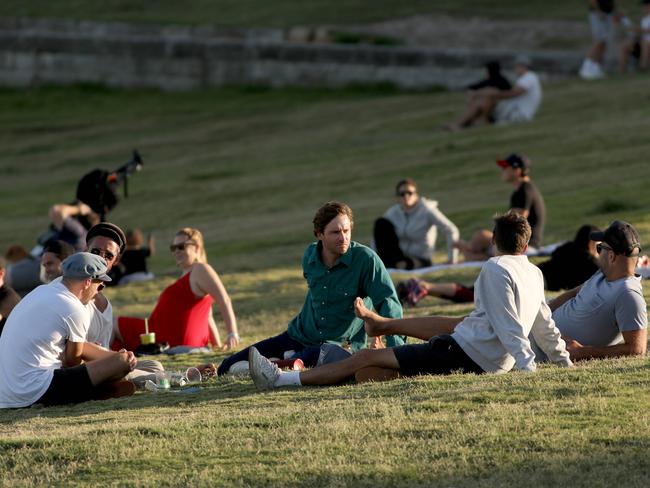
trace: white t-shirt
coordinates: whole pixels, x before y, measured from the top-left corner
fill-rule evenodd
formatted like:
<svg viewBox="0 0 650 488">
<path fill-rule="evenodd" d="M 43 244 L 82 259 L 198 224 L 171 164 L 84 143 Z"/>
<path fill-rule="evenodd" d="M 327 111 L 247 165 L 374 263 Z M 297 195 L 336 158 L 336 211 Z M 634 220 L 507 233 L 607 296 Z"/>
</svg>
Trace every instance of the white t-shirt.
<svg viewBox="0 0 650 488">
<path fill-rule="evenodd" d="M 112 306 L 109 300 L 106 309 L 102 313 L 96 306 L 94 300 L 86 305 L 91 317 L 91 321 L 88 331 L 86 342 L 92 343 L 96 343 L 109 350 L 113 324 L 113 315 Z"/>
<path fill-rule="evenodd" d="M 542 99 L 542 88 L 538 77 L 533 71 L 528 71 L 516 80 L 515 86 L 524 89 L 524 93 L 514 98 L 504 100 L 498 103 L 495 111 L 495 115 L 498 121 L 529 121 L 533 119 L 538 109 Z"/>
<path fill-rule="evenodd" d="M 78 342 L 85 342 L 90 319 L 89 312 L 75 295 L 71 293 L 63 283 L 55 283 L 48 285 L 41 285 L 26 296 L 13 310 L 6 323 L 0 339 L 0 408 L 13 408 L 29 406 L 39 399 L 50 386 L 54 370 L 60 368 L 67 341 Z"/>
<path fill-rule="evenodd" d="M 104 348 L 109 349 L 113 325 L 113 312 L 111 303 L 107 300 L 108 304 L 104 312 L 99 311 L 95 304 L 94 299 L 85 306 L 87 308 L 90 315 L 90 324 L 85 342 L 99 344 Z M 60 276 L 51 282 L 53 284 L 61 282 L 62 278 Z"/>
<path fill-rule="evenodd" d="M 647 15 L 641 19 L 641 27 L 644 32 L 642 37 L 644 42 L 650 42 L 650 30 L 650 15 Z"/>
</svg>

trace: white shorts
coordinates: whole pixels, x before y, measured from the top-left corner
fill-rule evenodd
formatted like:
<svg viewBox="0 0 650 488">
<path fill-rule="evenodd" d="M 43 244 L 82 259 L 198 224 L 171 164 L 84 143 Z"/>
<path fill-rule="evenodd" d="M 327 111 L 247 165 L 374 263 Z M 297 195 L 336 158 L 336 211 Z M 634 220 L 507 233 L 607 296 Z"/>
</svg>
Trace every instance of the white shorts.
<svg viewBox="0 0 650 488">
<path fill-rule="evenodd" d="M 599 13 L 591 11 L 593 12 L 589 12 L 589 21 L 592 33 L 592 37 L 594 41 L 602 42 L 606 42 L 610 40 L 613 34 L 614 26 L 613 21 L 613 17 L 611 14 L 607 14 L 602 17 Z"/>
<path fill-rule="evenodd" d="M 521 111 L 519 103 L 516 99 L 499 101 L 494 110 L 493 115 L 496 121 L 501 123 L 506 122 L 517 122 L 528 121 L 531 119 Z"/>
</svg>

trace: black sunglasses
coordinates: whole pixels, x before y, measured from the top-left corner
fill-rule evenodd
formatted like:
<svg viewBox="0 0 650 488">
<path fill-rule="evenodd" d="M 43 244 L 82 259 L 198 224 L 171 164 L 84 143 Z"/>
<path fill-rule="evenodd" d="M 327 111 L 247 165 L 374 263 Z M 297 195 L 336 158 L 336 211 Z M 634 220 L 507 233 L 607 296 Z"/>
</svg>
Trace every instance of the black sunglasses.
<svg viewBox="0 0 650 488">
<path fill-rule="evenodd" d="M 398 196 L 402 197 L 406 196 L 410 196 L 416 193 L 413 191 L 400 191 L 399 193 L 398 191 Z"/>
<path fill-rule="evenodd" d="M 97 288 L 97 290 L 98 292 L 103 290 L 104 289 L 106 285 L 104 284 L 106 283 L 101 280 L 92 280 L 94 284 L 95 283 L 99 283 L 99 285 Z"/>
<path fill-rule="evenodd" d="M 189 240 L 183 243 L 170 245 L 170 250 L 172 253 L 176 251 L 177 250 L 181 251 L 185 250 L 186 247 L 190 245 L 195 245 L 197 244 L 193 241 L 189 241 Z"/>
<path fill-rule="evenodd" d="M 613 249 L 611 247 L 603 245 L 602 243 L 598 243 L 596 246 L 597 253 L 599 254 L 603 251 L 601 250 L 606 250 L 612 252 L 613 252 Z"/>
<path fill-rule="evenodd" d="M 98 255 L 102 257 L 106 260 L 108 261 L 112 261 L 115 257 L 115 255 L 108 251 L 103 250 L 98 248 L 91 248 L 89 252 L 93 254 Z"/>
</svg>

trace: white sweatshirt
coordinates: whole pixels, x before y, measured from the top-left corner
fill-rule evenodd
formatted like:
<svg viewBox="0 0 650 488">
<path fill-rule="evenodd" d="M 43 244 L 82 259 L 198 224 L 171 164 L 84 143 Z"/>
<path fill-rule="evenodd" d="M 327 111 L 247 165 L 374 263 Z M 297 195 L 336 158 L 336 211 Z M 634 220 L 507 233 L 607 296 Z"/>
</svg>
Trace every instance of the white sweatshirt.
<svg viewBox="0 0 650 488">
<path fill-rule="evenodd" d="M 486 372 L 504 373 L 514 368 L 531 372 L 536 370 L 535 357 L 528 337 L 531 333 L 536 342 L 548 356 L 549 360 L 562 366 L 572 366 L 560 333 L 552 318 L 550 309 L 545 302 L 542 273 L 538 268 L 530 263 L 525 255 L 504 255 L 493 257 L 485 263 L 475 283 L 475 310 L 456 327 L 452 335 L 464 352 Z"/>
</svg>

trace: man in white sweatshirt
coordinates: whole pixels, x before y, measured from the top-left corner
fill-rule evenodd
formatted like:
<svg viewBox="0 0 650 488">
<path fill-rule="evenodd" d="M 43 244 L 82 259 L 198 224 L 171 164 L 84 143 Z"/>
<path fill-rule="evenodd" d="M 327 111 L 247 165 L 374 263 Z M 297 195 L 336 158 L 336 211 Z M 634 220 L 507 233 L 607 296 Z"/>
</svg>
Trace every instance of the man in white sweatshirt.
<svg viewBox="0 0 650 488">
<path fill-rule="evenodd" d="M 357 381 L 384 380 L 421 374 L 448 374 L 455 370 L 470 373 L 504 373 L 514 368 L 532 373 L 536 368 L 535 357 L 528 337 L 530 333 L 552 362 L 562 366 L 572 366 L 565 344 L 551 317 L 551 312 L 545 301 L 541 270 L 529 262 L 525 254 L 531 234 L 530 226 L 525 218 L 511 211 L 495 219 L 494 236 L 496 256 L 487 261 L 475 283 L 475 310 L 466 318 L 448 317 L 427 317 L 407 319 L 384 319 L 366 308 L 359 297 L 355 303 L 356 313 L 364 320 L 368 335 L 398 334 L 419 338 L 429 342 L 382 349 L 364 349 L 345 360 L 301 372 L 282 372 L 252 347 L 249 354 L 251 373 L 257 389 L 264 390 L 282 386 L 318 385 L 335 384 L 354 376 Z"/>
</svg>

